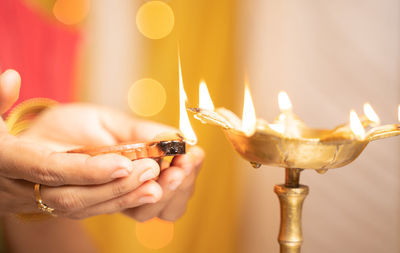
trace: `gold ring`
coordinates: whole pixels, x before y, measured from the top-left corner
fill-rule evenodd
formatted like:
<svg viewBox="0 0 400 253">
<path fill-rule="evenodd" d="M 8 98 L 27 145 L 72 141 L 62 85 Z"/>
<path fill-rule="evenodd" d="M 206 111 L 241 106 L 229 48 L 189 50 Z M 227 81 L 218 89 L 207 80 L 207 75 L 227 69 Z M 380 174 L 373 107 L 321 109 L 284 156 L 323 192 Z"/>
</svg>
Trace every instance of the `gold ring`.
<svg viewBox="0 0 400 253">
<path fill-rule="evenodd" d="M 39 210 L 47 214 L 49 214 L 53 216 L 57 216 L 54 214 L 53 215 L 54 208 L 52 208 L 43 203 L 43 201 L 40 194 L 40 190 L 41 184 L 38 184 L 38 183 L 34 185 L 34 193 L 37 206 Z"/>
</svg>

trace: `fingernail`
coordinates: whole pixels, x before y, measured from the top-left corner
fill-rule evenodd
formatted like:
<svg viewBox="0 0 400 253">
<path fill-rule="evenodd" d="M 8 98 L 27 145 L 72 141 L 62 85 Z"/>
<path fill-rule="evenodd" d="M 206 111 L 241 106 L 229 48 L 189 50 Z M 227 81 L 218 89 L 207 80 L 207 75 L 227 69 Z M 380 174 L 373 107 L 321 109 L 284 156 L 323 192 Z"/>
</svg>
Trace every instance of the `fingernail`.
<svg viewBox="0 0 400 253">
<path fill-rule="evenodd" d="M 168 185 L 168 189 L 172 191 L 176 190 L 181 184 L 182 182 L 182 180 L 175 180 L 171 181 Z"/>
<path fill-rule="evenodd" d="M 146 203 L 154 203 L 155 201 L 154 197 L 152 196 L 145 196 L 140 198 L 139 197 L 138 202 L 143 204 Z"/>
<path fill-rule="evenodd" d="M 154 170 L 152 169 L 148 169 L 148 170 L 144 172 L 140 175 L 139 180 L 140 182 L 144 182 L 154 178 L 158 175 L 155 175 Z"/>
<path fill-rule="evenodd" d="M 129 171 L 126 169 L 121 169 L 116 171 L 110 176 L 113 178 L 120 178 L 125 177 L 129 175 Z"/>
</svg>

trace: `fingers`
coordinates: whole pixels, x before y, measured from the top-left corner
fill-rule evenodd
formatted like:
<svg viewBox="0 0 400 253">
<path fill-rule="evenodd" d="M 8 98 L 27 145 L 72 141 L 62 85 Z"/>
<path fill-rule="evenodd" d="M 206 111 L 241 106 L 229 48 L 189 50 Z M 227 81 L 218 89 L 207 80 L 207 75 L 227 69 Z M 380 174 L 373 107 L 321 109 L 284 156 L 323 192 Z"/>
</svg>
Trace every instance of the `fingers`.
<svg viewBox="0 0 400 253">
<path fill-rule="evenodd" d="M 188 175 L 192 173 L 193 169 L 197 169 L 196 174 L 200 168 L 205 156 L 203 149 L 197 146 L 194 146 L 189 148 L 189 149 L 185 155 L 175 156 L 172 161 L 171 166 L 175 166 L 180 167 L 184 170 L 186 175 Z"/>
<path fill-rule="evenodd" d="M 105 211 L 110 212 L 115 212 L 144 203 L 153 203 L 159 200 L 162 195 L 162 191 L 156 182 L 153 183 L 157 185 L 142 187 L 146 182 L 157 177 L 160 170 L 158 164 L 154 161 L 150 159 L 144 159 L 133 162 L 133 173 L 128 177 L 119 179 L 102 185 L 49 187 L 42 184 L 40 192 L 41 197 L 44 203 L 56 210 L 56 214 L 68 217 L 84 217 L 85 213 L 93 213 L 99 214 Z M 15 213 L 27 213 L 38 212 L 35 202 L 34 191 L 34 184 L 23 180 L 9 179 L 0 176 L 0 213 L 4 214 L 8 212 Z M 133 200 L 128 196 L 135 197 Z"/>
<path fill-rule="evenodd" d="M 162 188 L 164 193 L 162 199 L 158 202 L 154 204 L 146 205 L 124 211 L 125 214 L 139 221 L 144 221 L 157 216 L 163 219 L 170 220 L 175 220 L 183 214 L 186 208 L 186 204 L 192 193 L 195 180 L 204 157 L 204 151 L 198 147 L 192 147 L 186 155 L 178 156 L 174 158 L 171 164 L 172 166 L 162 172 L 158 182 Z"/>
<path fill-rule="evenodd" d="M 156 182 L 151 180 L 145 183 L 137 189 L 127 194 L 115 199 L 105 202 L 99 204 L 82 210 L 68 215 L 69 219 L 70 218 L 80 219 L 101 214 L 109 214 L 122 211 L 128 208 L 131 208 L 150 203 L 154 203 L 160 200 L 163 193 L 161 187 Z"/>
<path fill-rule="evenodd" d="M 177 167 L 171 167 L 162 172 L 158 181 L 157 181 L 163 191 L 163 195 L 161 199 L 156 203 L 148 205 L 144 205 L 133 209 L 127 210 L 123 213 L 139 221 L 144 221 L 152 218 L 158 216 L 164 207 L 178 189 L 182 183 L 185 177 L 185 175 L 182 169 Z"/>
<path fill-rule="evenodd" d="M 19 74 L 16 70 L 9 69 L 0 75 L 0 113 L 2 114 L 6 112 L 15 102 L 18 98 L 19 94 L 21 79 Z"/>
<path fill-rule="evenodd" d="M 0 177 L 0 215 L 15 213 L 33 213 L 38 211 L 37 207 L 35 203 L 34 193 L 34 189 L 33 184 L 22 180 L 16 180 Z"/>
<path fill-rule="evenodd" d="M 190 199 L 192 195 L 194 190 L 194 186 L 192 185 L 184 191 L 181 191 L 176 194 L 167 204 L 161 211 L 158 216 L 161 219 L 169 221 L 175 221 L 181 217 L 185 212 L 187 207 L 188 200 Z"/>
<path fill-rule="evenodd" d="M 186 169 L 192 171 L 185 179 L 182 183 L 178 191 L 172 197 L 167 203 L 161 211 L 158 216 L 160 218 L 165 220 L 174 221 L 181 217 L 184 213 L 186 209 L 187 203 L 193 193 L 194 189 L 195 180 L 200 170 L 204 157 L 204 152 L 201 148 L 197 147 L 193 147 L 188 153 L 192 158 L 193 163 L 192 169 Z M 178 161 L 172 161 L 176 164 L 180 164 L 183 162 L 181 157 L 181 159 L 175 159 Z"/>
<path fill-rule="evenodd" d="M 158 215 L 159 218 L 170 221 L 174 221 L 181 217 L 184 213 L 186 209 L 188 201 L 192 195 L 194 191 L 194 186 L 196 175 L 196 170 L 194 170 L 192 174 L 186 178 L 182 184 L 179 189 L 171 198 L 162 209 Z"/>
<path fill-rule="evenodd" d="M 157 163 L 151 159 L 143 159 L 132 162 L 133 166 L 133 171 L 128 177 L 119 179 L 109 183 L 101 185 L 85 186 L 73 186 L 51 187 L 42 187 L 42 198 L 48 205 L 56 209 L 58 212 L 66 214 L 81 211 L 89 207 L 94 206 L 107 201 L 116 199 L 119 197 L 134 191 L 147 181 L 157 177 L 160 171 L 160 169 Z M 136 195 L 140 193 L 135 193 Z"/>
<path fill-rule="evenodd" d="M 37 144 L 21 140 L 12 136 L 6 136 L 0 143 L 0 160 L 2 163 L 0 166 L 0 175 L 8 178 L 23 179 L 32 182 L 51 186 L 55 186 L 68 184 L 81 185 L 102 184 L 114 180 L 114 179 L 128 176 L 133 171 L 133 165 L 131 161 L 123 156 L 115 154 L 106 154 L 92 157 L 87 155 L 81 154 L 57 153 L 41 147 Z"/>
</svg>

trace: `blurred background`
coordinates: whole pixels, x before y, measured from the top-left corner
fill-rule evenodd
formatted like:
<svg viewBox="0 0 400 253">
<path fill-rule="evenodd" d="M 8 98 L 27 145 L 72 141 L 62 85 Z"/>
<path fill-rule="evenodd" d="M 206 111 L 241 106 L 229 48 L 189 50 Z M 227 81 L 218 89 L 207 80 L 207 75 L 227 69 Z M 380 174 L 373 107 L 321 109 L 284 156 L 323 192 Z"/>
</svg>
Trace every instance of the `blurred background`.
<svg viewBox="0 0 400 253">
<path fill-rule="evenodd" d="M 191 105 L 198 104 L 198 84 L 202 79 L 206 82 L 216 106 L 229 108 L 240 116 L 243 103 L 244 78 L 248 77 L 258 117 L 271 121 L 279 114 L 277 95 L 280 90 L 287 91 L 292 100 L 294 112 L 312 126 L 330 128 L 347 121 L 350 108 L 361 112 L 363 102 L 370 102 L 384 123 L 397 121 L 397 106 L 400 100 L 400 2 L 396 0 L 335 1 L 321 0 L 289 1 L 265 0 L 204 0 L 198 1 L 176 0 L 0 0 L 6 6 L 14 5 L 39 19 L 51 33 L 27 34 L 25 39 L 31 41 L 29 50 L 36 52 L 36 58 L 29 58 L 21 48 L 20 56 L 33 66 L 30 71 L 51 70 L 54 76 L 43 77 L 49 89 L 60 90 L 60 97 L 52 97 L 62 101 L 84 101 L 110 106 L 144 118 L 178 127 L 178 56 L 180 52 L 184 85 Z M 274 184 L 283 183 L 285 170 L 265 166 L 255 170 L 234 152 L 220 130 L 192 119 L 191 123 L 207 156 L 193 197 L 184 216 L 174 223 L 154 219 L 143 223 L 138 223 L 119 214 L 95 217 L 81 222 L 101 252 L 159 252 L 166 253 L 189 252 L 247 253 L 278 252 L 279 202 L 272 190 Z M 321 175 L 311 171 L 302 172 L 302 183 L 310 186 L 310 193 L 305 202 L 303 216 L 304 252 L 400 252 L 400 144 L 399 139 L 393 138 L 374 143 L 351 165 Z M 24 90 L 35 86 L 23 80 L 30 80 L 28 71 L 21 71 Z M 7 46 L 0 50 L 0 60 L 7 55 Z M 73 87 L 66 96 L 61 84 Z M 69 77 L 55 82 L 60 75 Z M 10 31 L 0 31 L 5 37 Z M 31 92 L 29 96 L 43 96 Z"/>
</svg>

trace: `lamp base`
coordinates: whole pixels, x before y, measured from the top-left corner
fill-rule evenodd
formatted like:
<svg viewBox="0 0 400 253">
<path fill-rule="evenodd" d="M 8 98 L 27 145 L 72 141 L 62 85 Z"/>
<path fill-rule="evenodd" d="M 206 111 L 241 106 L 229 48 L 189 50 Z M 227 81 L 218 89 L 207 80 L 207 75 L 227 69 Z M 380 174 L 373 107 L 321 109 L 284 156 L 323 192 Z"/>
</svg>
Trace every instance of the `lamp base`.
<svg viewBox="0 0 400 253">
<path fill-rule="evenodd" d="M 303 240 L 302 231 L 302 208 L 304 200 L 308 194 L 309 190 L 308 186 L 302 185 L 298 185 L 298 187 L 293 188 L 285 185 L 274 185 L 274 191 L 278 197 L 280 202 L 281 218 L 280 230 L 278 238 L 281 253 L 300 253 Z"/>
</svg>

